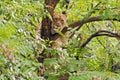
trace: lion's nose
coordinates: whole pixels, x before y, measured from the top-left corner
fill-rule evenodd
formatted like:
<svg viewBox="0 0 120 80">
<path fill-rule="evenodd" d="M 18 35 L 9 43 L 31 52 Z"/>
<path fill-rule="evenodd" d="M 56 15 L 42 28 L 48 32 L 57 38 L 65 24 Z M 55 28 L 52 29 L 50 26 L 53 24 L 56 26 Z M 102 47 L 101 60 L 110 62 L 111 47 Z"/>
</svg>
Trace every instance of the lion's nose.
<svg viewBox="0 0 120 80">
<path fill-rule="evenodd" d="M 56 26 L 59 26 L 59 23 L 56 23 Z"/>
</svg>

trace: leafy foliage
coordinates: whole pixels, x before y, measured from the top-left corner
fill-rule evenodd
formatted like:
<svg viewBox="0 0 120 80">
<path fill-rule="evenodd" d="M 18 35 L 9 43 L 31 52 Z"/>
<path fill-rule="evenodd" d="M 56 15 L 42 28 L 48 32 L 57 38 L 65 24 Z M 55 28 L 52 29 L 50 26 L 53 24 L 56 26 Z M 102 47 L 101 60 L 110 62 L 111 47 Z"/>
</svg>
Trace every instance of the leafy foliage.
<svg viewBox="0 0 120 80">
<path fill-rule="evenodd" d="M 120 44 L 119 39 L 103 36 L 93 38 L 87 45 L 87 46 L 81 50 L 80 45 L 85 42 L 88 37 L 95 32 L 99 30 L 106 30 L 118 33 L 119 35 L 119 30 L 120 26 L 119 22 L 113 21 L 114 20 L 109 21 L 105 21 L 108 17 L 111 19 L 117 18 L 117 20 L 120 20 L 120 16 L 116 14 L 120 14 L 120 7 L 119 5 L 120 1 L 118 0 L 70 0 L 70 2 L 67 11 L 64 5 L 63 7 L 64 2 L 65 1 L 61 0 L 54 11 L 59 12 L 66 11 L 68 18 L 68 24 L 70 24 L 75 21 L 79 20 L 80 21 L 84 20 L 90 17 L 96 16 L 100 16 L 103 20 L 104 21 L 92 22 L 84 24 L 77 32 L 75 29 L 70 29 L 70 30 L 72 34 L 75 30 L 75 33 L 73 37 L 69 39 L 69 44 L 64 47 L 66 48 L 61 50 L 53 49 L 49 48 L 49 43 L 52 41 L 47 41 L 37 40 L 37 37 L 39 37 L 39 34 L 37 32 L 37 26 L 40 21 L 41 21 L 43 16 L 48 14 L 44 12 L 44 1 L 42 0 L 8 0 L 1 0 L 0 3 L 0 79 L 3 80 L 22 80 L 20 79 L 27 80 L 46 80 L 43 77 L 38 75 L 38 72 L 41 68 L 41 66 L 46 65 L 53 69 L 50 69 L 45 71 L 45 76 L 48 76 L 48 80 L 57 80 L 59 76 L 68 73 L 70 74 L 69 79 L 70 80 L 88 80 L 92 79 L 93 76 L 97 76 L 101 78 L 103 80 L 118 80 L 120 79 L 119 68 L 114 71 L 118 73 L 115 73 L 111 72 L 111 67 L 114 65 L 119 64 L 120 54 Z M 45 53 L 48 54 L 52 53 L 55 57 L 53 58 L 46 58 L 43 64 L 39 63 L 37 60 L 37 58 L 42 50 L 45 50 Z M 79 55 L 79 60 L 75 60 L 75 55 Z M 12 57 L 14 57 L 13 61 L 9 58 L 12 53 Z M 61 58 L 58 57 L 62 54 Z"/>
</svg>

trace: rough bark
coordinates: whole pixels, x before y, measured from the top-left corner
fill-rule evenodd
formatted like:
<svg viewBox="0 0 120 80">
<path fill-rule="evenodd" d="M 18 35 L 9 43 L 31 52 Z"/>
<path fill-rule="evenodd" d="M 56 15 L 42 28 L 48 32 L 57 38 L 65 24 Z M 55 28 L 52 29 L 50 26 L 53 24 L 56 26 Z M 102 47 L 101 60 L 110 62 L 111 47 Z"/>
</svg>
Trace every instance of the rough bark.
<svg viewBox="0 0 120 80">
<path fill-rule="evenodd" d="M 60 0 L 45 0 L 45 9 L 49 11 L 48 12 L 52 15 L 54 12 L 54 10 L 57 4 Z"/>
</svg>

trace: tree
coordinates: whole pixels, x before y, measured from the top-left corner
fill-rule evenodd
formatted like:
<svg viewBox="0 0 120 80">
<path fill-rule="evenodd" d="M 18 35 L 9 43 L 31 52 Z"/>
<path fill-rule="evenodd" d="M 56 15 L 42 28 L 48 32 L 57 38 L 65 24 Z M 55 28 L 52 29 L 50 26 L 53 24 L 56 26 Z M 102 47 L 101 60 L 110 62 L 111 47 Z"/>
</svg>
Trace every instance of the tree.
<svg viewBox="0 0 120 80">
<path fill-rule="evenodd" d="M 65 27 L 61 32 L 64 34 L 68 31 L 70 30 L 66 28 L 76 28 L 72 33 L 73 34 L 69 37 L 72 38 L 76 31 L 80 30 L 80 28 L 84 27 L 82 26 L 88 23 L 103 21 L 114 21 L 112 22 L 116 21 L 118 22 L 120 21 L 119 16 L 120 18 L 119 13 L 119 12 L 114 13 L 116 14 L 111 13 L 113 14 L 109 13 L 117 9 L 118 11 L 118 8 L 116 6 L 114 7 L 111 6 L 110 8 L 106 6 L 110 6 L 110 3 L 112 2 L 106 1 L 102 1 L 104 2 L 100 1 L 96 2 L 95 1 L 96 5 L 92 4 L 94 3 L 94 1 L 92 0 L 90 6 L 92 8 L 88 8 L 89 10 L 85 16 L 84 15 L 83 19 L 79 20 L 69 24 L 68 27 Z M 120 38 L 120 35 L 118 33 L 110 32 L 112 31 L 102 30 L 98 30 L 98 31 L 94 33 L 85 41 L 78 47 L 81 48 L 87 47 L 86 46 L 92 39 L 92 38 L 100 36 L 104 36 L 113 37 L 118 38 L 116 39 Z M 52 23 L 52 22 L 49 17 L 45 17 L 47 18 L 43 18 L 42 23 L 41 23 L 43 28 L 46 27 L 48 28 L 44 28 L 47 30 L 43 30 L 45 31 L 41 33 L 44 35 L 44 39 L 52 40 L 50 39 L 56 37 L 56 39 L 60 37 L 61 35 L 58 33 L 54 35 L 55 36 L 50 35 L 50 29 L 51 31 L 50 27 Z M 48 11 L 52 17 L 55 12 L 54 10 L 56 6 L 59 2 L 59 0 L 53 1 L 55 0 L 45 0 L 44 9 Z M 65 0 L 65 4 L 62 6 L 66 5 L 67 7 L 64 8 L 68 8 L 70 1 L 66 0 Z M 79 60 L 79 54 L 76 54 L 76 60 Z M 99 12 L 99 15 L 96 16 L 96 12 Z M 113 65 L 113 60 L 111 63 L 111 66 Z M 80 3 L 82 3 L 82 1 L 77 1 Z M 108 5 L 103 5 L 107 3 L 108 3 Z M 113 70 L 112 67 L 111 68 L 111 70 Z M 73 7 L 73 5 L 70 6 Z M 94 16 L 92 15 L 95 14 Z M 111 25 L 110 26 L 111 28 Z"/>
<path fill-rule="evenodd" d="M 116 0 L 111 0 L 113 1 L 108 0 L 104 1 L 105 0 L 43 0 L 30 0 L 26 1 L 0 1 L 0 19 L 1 17 L 0 24 L 0 58 L 1 56 L 0 62 L 1 66 L 0 67 L 1 71 L 0 79 L 43 79 L 47 78 L 49 80 L 82 80 L 93 79 L 91 80 L 98 79 L 120 79 L 119 74 L 119 67 L 120 69 L 119 62 L 120 57 L 119 55 L 120 51 L 119 50 L 119 40 L 120 36 L 119 31 L 120 23 L 119 25 L 120 20 L 119 5 L 120 1 Z M 57 31 L 59 32 L 51 36 L 51 30 L 52 18 L 54 17 L 53 13 L 66 13 L 68 19 L 67 24 L 68 22 L 68 27 L 63 28 L 62 31 Z M 53 38 L 57 39 L 67 33 L 69 31 L 69 41 L 67 45 L 63 46 L 61 50 L 51 48 L 51 43 L 53 43 Z M 39 28 L 38 24 L 44 28 L 41 34 L 39 32 Z M 38 62 L 38 56 L 39 58 L 41 63 Z M 42 39 L 39 37 L 42 33 Z"/>
</svg>

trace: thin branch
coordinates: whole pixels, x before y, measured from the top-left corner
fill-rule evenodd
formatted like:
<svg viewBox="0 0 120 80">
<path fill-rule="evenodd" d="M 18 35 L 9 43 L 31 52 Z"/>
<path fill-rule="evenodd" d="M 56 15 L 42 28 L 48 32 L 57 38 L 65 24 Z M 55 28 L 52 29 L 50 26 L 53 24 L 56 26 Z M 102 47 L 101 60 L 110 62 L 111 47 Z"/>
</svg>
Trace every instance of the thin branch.
<svg viewBox="0 0 120 80">
<path fill-rule="evenodd" d="M 111 37 L 120 38 L 120 35 L 116 33 L 113 33 L 109 31 L 103 30 L 99 30 L 101 31 L 98 31 L 91 35 L 80 47 L 81 48 L 85 47 L 94 37 L 102 36 L 106 36 Z"/>
<path fill-rule="evenodd" d="M 37 27 L 30 19 L 28 23 L 32 26 Z"/>
<path fill-rule="evenodd" d="M 100 43 L 98 44 L 102 44 L 100 45 L 105 49 L 106 48 L 102 42 L 97 38 L 97 41 Z"/>
<path fill-rule="evenodd" d="M 96 10 L 96 8 L 102 3 L 100 2 L 97 4 L 93 7 L 92 7 L 90 11 L 88 11 L 88 15 L 87 13 L 86 17 L 83 18 L 86 19 L 90 17 Z"/>
<path fill-rule="evenodd" d="M 71 0 L 65 0 L 66 5 L 66 9 L 68 9 L 70 1 Z"/>
<path fill-rule="evenodd" d="M 86 47 L 87 44 L 95 37 L 102 36 L 106 36 L 111 37 L 120 38 L 120 35 L 116 33 L 112 33 L 112 32 L 104 30 L 99 30 L 101 31 L 98 31 L 91 35 L 80 47 L 81 49 L 85 47 Z M 76 60 L 79 60 L 79 58 L 78 54 L 75 56 Z"/>
</svg>

